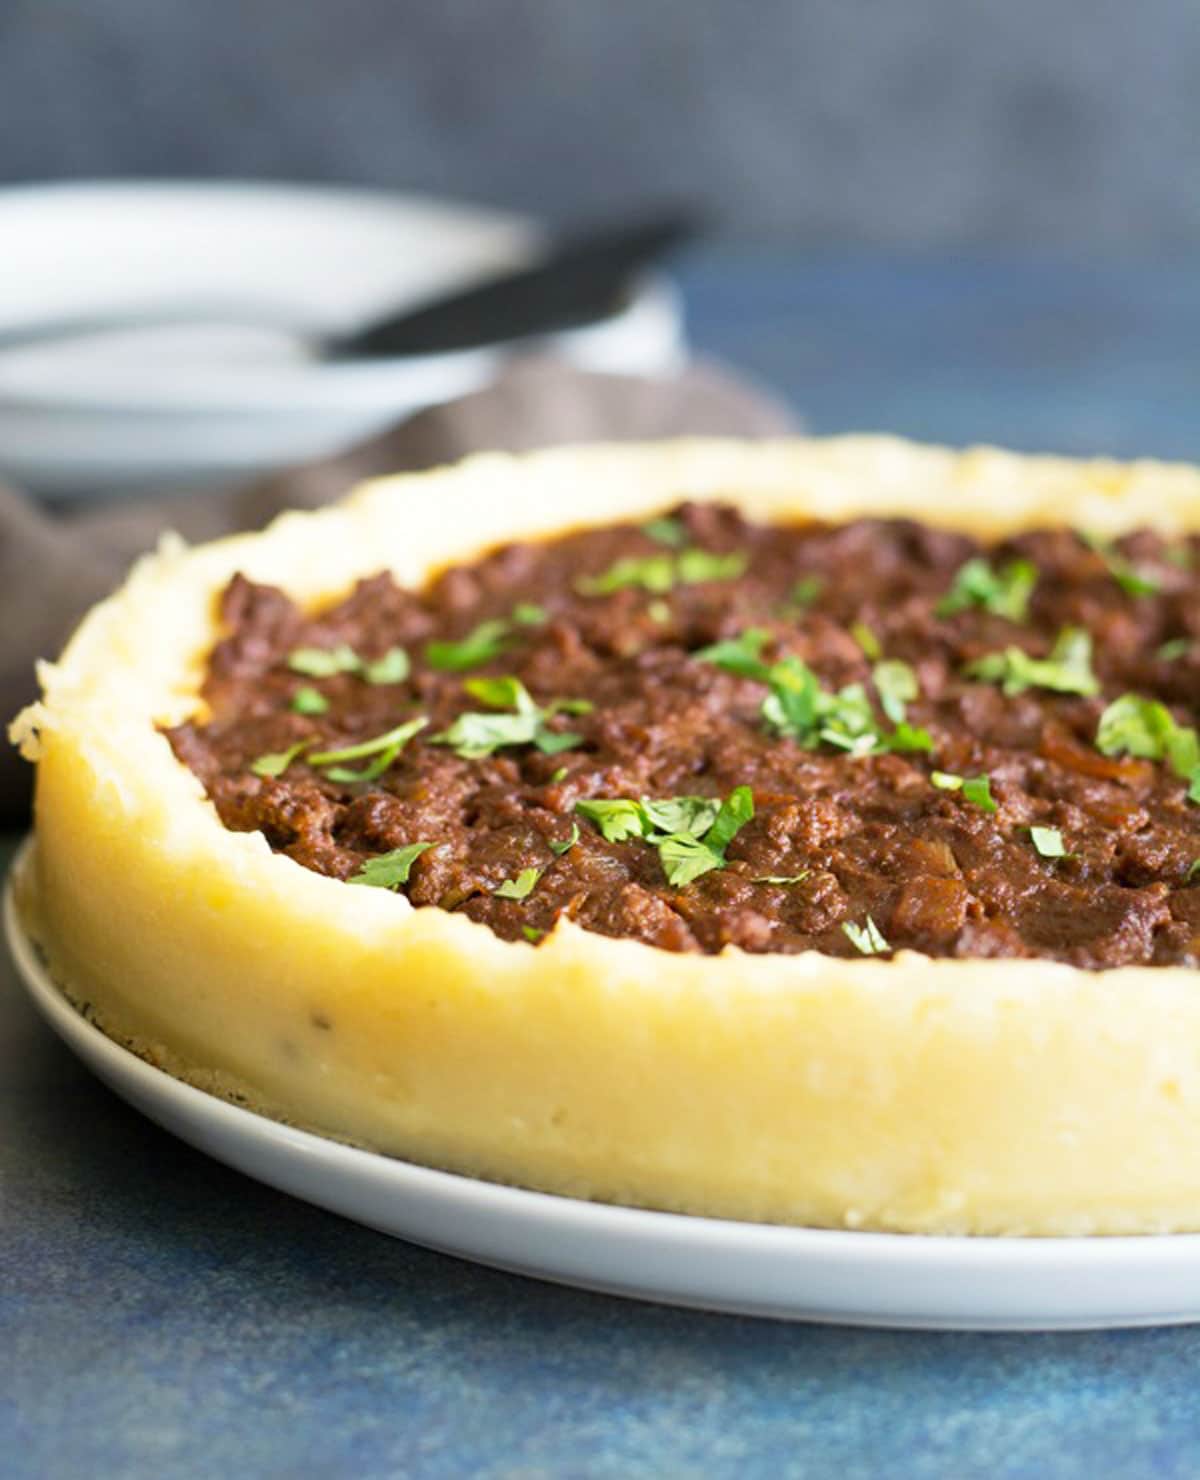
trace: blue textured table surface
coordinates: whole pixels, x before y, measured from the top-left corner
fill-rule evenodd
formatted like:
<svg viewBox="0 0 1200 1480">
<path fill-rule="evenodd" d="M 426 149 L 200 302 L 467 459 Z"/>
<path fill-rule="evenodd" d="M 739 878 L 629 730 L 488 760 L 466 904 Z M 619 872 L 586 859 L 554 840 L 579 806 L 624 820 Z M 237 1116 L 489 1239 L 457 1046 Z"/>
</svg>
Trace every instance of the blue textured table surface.
<svg viewBox="0 0 1200 1480">
<path fill-rule="evenodd" d="M 1020 1336 L 872 1332 L 784 1325 L 635 1305 L 483 1270 L 379 1236 L 255 1184 L 169 1138 L 103 1090 L 50 1038 L 3 965 L 0 999 L 0 1473 L 14 1477 L 341 1476 L 877 1476 L 1193 1476 L 1200 1472 L 1200 1329 Z M 992 440 L 1030 449 L 1200 457 L 1200 271 L 1066 265 L 786 258 L 745 253 L 696 256 L 682 272 L 694 341 L 782 390 L 818 432 L 875 427 L 952 442 Z"/>
</svg>

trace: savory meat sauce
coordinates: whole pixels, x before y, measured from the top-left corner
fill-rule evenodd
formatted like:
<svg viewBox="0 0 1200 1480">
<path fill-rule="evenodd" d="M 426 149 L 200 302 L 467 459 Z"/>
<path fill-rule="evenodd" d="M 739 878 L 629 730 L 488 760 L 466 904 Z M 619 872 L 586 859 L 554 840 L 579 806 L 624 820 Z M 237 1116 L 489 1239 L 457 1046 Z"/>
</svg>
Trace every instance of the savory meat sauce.
<svg viewBox="0 0 1200 1480">
<path fill-rule="evenodd" d="M 750 523 L 727 505 L 684 505 L 668 517 L 503 547 L 412 592 L 377 574 L 328 611 L 304 613 L 283 592 L 235 577 L 222 601 L 224 627 L 203 690 L 210 716 L 167 732 L 176 754 L 199 777 L 227 828 L 262 831 L 273 848 L 332 878 L 403 889 L 414 904 L 460 911 L 509 939 L 539 940 L 559 919 L 674 951 L 824 952 L 845 957 L 910 948 L 938 956 L 1046 956 L 1091 969 L 1129 964 L 1200 965 L 1200 752 L 1194 728 L 1200 692 L 1200 536 L 1172 542 L 1144 529 L 1110 544 L 1062 528 L 1026 533 L 995 546 L 903 519 L 775 527 Z"/>
</svg>

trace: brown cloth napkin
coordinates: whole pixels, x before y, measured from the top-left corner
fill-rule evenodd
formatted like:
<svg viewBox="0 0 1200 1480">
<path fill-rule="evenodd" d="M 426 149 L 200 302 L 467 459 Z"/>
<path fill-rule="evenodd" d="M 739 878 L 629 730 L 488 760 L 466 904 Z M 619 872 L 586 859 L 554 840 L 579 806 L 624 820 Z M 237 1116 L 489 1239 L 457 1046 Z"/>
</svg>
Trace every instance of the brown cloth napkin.
<svg viewBox="0 0 1200 1480">
<path fill-rule="evenodd" d="M 12 488 L 0 487 L 0 715 L 6 721 L 34 696 L 34 659 L 55 656 L 81 615 L 118 584 L 133 558 L 153 547 L 163 530 L 173 529 L 192 542 L 265 525 L 283 509 L 316 507 L 333 500 L 364 478 L 436 466 L 484 449 L 518 451 L 571 442 L 650 439 L 699 434 L 763 437 L 795 430 L 794 418 L 766 393 L 703 364 L 662 381 L 573 371 L 556 362 L 532 359 L 516 362 L 487 389 L 415 415 L 382 434 L 339 455 L 279 473 L 245 487 L 206 493 L 109 502 L 68 515 L 55 514 Z M 6 744 L 0 747 L 0 826 L 21 826 L 28 812 L 30 770 Z"/>
</svg>

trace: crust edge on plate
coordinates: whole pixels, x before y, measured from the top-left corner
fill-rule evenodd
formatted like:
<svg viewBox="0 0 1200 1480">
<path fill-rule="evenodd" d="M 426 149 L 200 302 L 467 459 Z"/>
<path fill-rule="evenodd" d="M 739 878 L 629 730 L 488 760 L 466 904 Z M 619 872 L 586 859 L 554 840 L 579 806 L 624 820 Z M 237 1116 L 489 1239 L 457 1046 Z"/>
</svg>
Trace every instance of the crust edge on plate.
<svg viewBox="0 0 1200 1480">
<path fill-rule="evenodd" d="M 349 889 L 271 852 L 261 835 L 230 833 L 155 727 L 193 712 L 220 589 L 237 569 L 316 605 L 386 564 L 407 584 L 498 542 L 653 512 L 683 497 L 731 499 L 754 517 L 906 515 L 992 537 L 1040 522 L 1077 524 L 1109 534 L 1148 520 L 1169 533 L 1200 528 L 1200 472 L 1189 467 L 1029 458 L 984 448 L 960 453 L 880 437 L 750 444 L 710 441 L 563 449 L 517 457 L 486 454 L 449 469 L 376 481 L 319 514 L 285 515 L 265 532 L 189 549 L 173 539 L 138 565 L 123 588 L 87 617 L 59 662 L 39 668 L 44 697 L 16 721 L 13 735 L 37 764 L 36 851 L 19 893 L 23 916 L 58 978 L 109 1033 L 182 1078 L 304 1127 L 411 1160 L 538 1189 L 662 1209 L 764 1221 L 919 1232 L 1060 1235 L 1200 1229 L 1200 995 L 1195 971 L 1139 967 L 1090 974 L 1049 961 L 839 960 L 818 955 L 683 957 L 562 925 L 538 947 L 498 940 L 485 926 L 378 891 Z"/>
</svg>

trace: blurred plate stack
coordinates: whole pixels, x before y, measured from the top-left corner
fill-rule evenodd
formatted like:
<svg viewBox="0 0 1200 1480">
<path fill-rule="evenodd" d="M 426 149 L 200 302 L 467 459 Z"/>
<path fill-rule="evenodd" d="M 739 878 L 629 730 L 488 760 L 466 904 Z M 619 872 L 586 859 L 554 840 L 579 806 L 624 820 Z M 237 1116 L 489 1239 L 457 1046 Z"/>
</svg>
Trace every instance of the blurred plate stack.
<svg viewBox="0 0 1200 1480">
<path fill-rule="evenodd" d="M 533 222 L 510 214 L 412 196 L 332 188 L 216 183 L 86 183 L 0 191 L 0 334 L 26 325 L 93 314 L 137 314 L 167 303 L 203 306 L 192 323 L 114 330 L 0 350 L 0 475 L 50 498 L 208 486 L 335 452 L 417 409 L 478 388 L 493 376 L 513 347 L 504 345 L 388 360 L 323 363 L 306 350 L 302 335 L 331 336 L 533 260 L 544 240 Z M 685 348 L 679 301 L 669 278 L 648 273 L 611 318 L 550 336 L 537 346 L 580 368 L 638 374 L 671 373 L 683 364 Z"/>
</svg>

